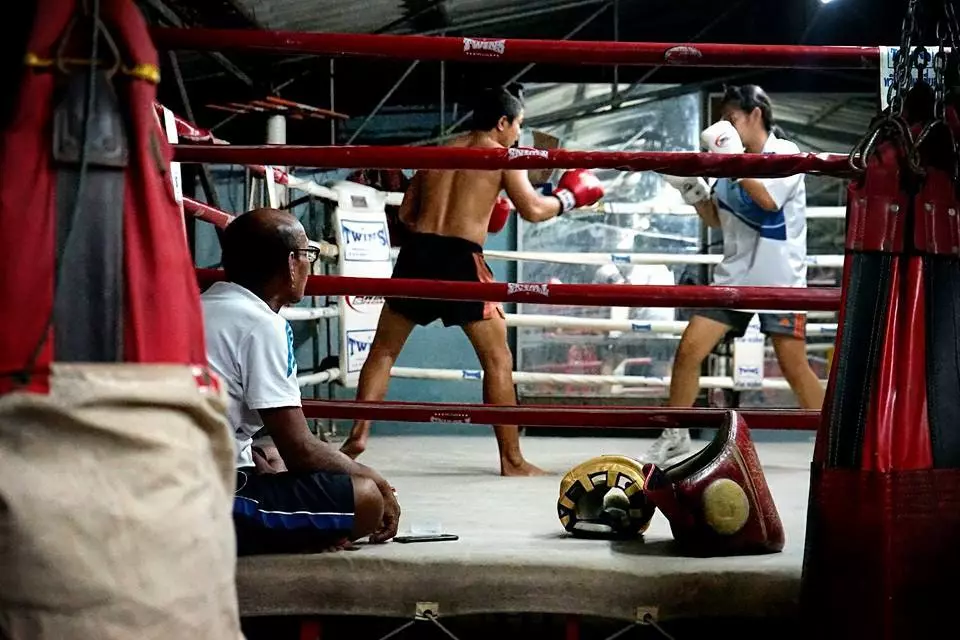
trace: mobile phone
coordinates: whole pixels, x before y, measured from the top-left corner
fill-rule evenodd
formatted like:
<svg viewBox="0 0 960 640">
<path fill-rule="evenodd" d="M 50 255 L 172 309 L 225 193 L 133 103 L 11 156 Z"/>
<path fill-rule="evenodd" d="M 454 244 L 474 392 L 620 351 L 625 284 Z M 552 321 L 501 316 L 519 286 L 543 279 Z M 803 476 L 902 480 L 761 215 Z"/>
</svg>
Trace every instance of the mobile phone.
<svg viewBox="0 0 960 640">
<path fill-rule="evenodd" d="M 455 541 L 459 539 L 458 535 L 450 534 L 425 534 L 423 535 L 408 535 L 396 536 L 393 540 L 399 543 L 432 542 L 441 541 Z"/>
</svg>

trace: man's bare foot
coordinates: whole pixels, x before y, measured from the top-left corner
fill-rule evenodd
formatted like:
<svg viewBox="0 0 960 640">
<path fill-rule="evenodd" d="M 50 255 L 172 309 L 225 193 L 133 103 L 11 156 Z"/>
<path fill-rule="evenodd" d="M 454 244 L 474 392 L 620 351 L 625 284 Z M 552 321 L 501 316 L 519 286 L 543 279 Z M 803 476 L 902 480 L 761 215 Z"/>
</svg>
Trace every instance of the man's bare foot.
<svg viewBox="0 0 960 640">
<path fill-rule="evenodd" d="M 348 437 L 340 447 L 340 451 L 349 457 L 355 459 L 365 451 L 366 445 L 366 438 L 363 439 Z"/>
<path fill-rule="evenodd" d="M 511 463 L 505 460 L 501 460 L 501 476 L 508 477 L 528 477 L 548 475 L 547 472 L 525 461 L 518 464 Z"/>
</svg>

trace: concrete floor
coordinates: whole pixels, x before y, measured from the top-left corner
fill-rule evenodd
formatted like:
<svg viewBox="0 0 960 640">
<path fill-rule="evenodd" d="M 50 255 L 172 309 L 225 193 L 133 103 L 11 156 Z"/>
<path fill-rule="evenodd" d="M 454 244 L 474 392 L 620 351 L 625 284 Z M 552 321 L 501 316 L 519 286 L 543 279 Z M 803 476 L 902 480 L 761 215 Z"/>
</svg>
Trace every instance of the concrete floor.
<svg viewBox="0 0 960 640">
<path fill-rule="evenodd" d="M 677 554 L 666 519 L 658 511 L 643 541 L 617 542 L 574 539 L 565 533 L 555 515 L 560 476 L 572 467 L 603 452 L 639 456 L 651 440 L 525 436 L 522 443 L 526 457 L 553 475 L 536 478 L 499 478 L 495 443 L 492 434 L 488 437 L 436 436 L 374 437 L 361 461 L 379 470 L 397 489 L 402 509 L 401 532 L 439 531 L 459 535 L 459 541 L 410 544 L 363 545 L 358 551 L 304 556 L 266 556 L 241 559 L 237 573 L 243 615 L 340 615 L 412 617 L 418 602 L 436 602 L 441 616 L 498 613 L 566 613 L 634 621 L 638 607 L 654 608 L 660 620 L 712 617 L 793 617 L 797 612 L 812 442 L 757 444 L 757 448 L 786 532 L 786 547 L 781 554 L 728 558 L 688 558 Z"/>
</svg>

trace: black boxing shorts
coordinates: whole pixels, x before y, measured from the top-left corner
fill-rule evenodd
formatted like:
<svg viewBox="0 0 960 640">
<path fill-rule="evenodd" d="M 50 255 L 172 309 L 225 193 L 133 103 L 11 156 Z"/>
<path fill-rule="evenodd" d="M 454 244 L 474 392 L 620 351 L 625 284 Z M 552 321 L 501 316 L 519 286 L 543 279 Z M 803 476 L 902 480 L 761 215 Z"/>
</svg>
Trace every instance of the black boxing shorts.
<svg viewBox="0 0 960 640">
<path fill-rule="evenodd" d="M 412 232 L 405 239 L 396 261 L 391 278 L 439 280 L 467 282 L 494 282 L 493 275 L 483 256 L 482 246 L 462 238 L 426 233 Z M 446 326 L 462 326 L 478 321 L 495 317 L 506 318 L 500 303 L 479 301 L 456 301 L 387 297 L 384 302 L 390 309 L 418 325 L 427 325 L 438 319 Z"/>
</svg>

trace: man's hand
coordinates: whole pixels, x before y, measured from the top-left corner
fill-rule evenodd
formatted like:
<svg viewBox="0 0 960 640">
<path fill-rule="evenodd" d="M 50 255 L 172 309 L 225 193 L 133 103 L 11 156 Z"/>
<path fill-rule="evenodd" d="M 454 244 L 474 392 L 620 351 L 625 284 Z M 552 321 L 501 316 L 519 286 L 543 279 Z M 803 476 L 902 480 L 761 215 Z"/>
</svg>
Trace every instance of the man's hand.
<svg viewBox="0 0 960 640">
<path fill-rule="evenodd" d="M 584 169 L 566 171 L 558 182 L 557 188 L 553 195 L 561 201 L 561 214 L 575 208 L 587 207 L 596 203 L 604 196 L 604 190 L 600 181 L 591 171 Z"/>
<path fill-rule="evenodd" d="M 383 543 L 393 538 L 398 532 L 401 509 L 392 488 L 382 491 L 384 505 L 382 521 L 379 527 L 374 533 L 370 534 L 369 539 L 371 543 Z"/>
</svg>

